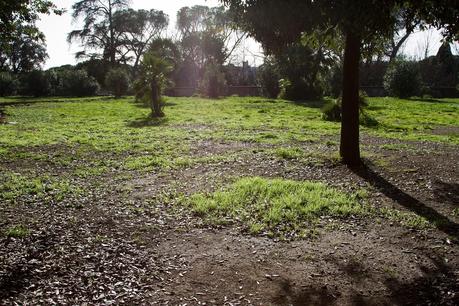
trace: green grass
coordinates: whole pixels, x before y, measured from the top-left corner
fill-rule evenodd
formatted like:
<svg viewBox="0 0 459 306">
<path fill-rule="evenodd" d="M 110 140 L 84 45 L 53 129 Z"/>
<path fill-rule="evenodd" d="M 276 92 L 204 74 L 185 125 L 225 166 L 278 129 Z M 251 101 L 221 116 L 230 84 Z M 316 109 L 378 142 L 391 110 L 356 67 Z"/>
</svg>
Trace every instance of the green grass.
<svg viewBox="0 0 459 306">
<path fill-rule="evenodd" d="M 0 124 L 0 202 L 32 198 L 45 203 L 59 202 L 68 197 L 82 194 L 84 190 L 75 180 L 104 182 L 115 176 L 132 175 L 145 171 L 169 171 L 173 169 L 190 167 L 200 164 L 237 161 L 243 154 L 254 155 L 251 147 L 239 151 L 230 149 L 216 153 L 203 154 L 194 146 L 201 141 L 213 143 L 252 142 L 260 155 L 318 165 L 333 164 L 339 162 L 337 137 L 340 130 L 340 123 L 323 121 L 320 108 L 323 103 L 295 103 L 283 100 L 272 100 L 256 97 L 244 98 L 232 97 L 216 100 L 196 98 L 167 98 L 166 118 L 161 120 L 149 120 L 150 110 L 133 102 L 133 98 L 115 99 L 104 97 L 89 98 L 0 98 L 0 107 L 6 112 L 8 124 Z M 362 126 L 362 133 L 382 137 L 410 140 L 435 141 L 459 145 L 459 134 L 437 135 L 431 132 L 437 127 L 459 127 L 459 99 L 443 99 L 436 101 L 403 100 L 390 98 L 370 98 L 367 113 L 379 123 L 374 126 Z M 305 194 L 287 197 L 292 203 L 277 210 L 273 209 L 267 216 L 247 217 L 247 228 L 254 233 L 282 226 L 283 219 L 297 225 L 308 220 L 314 220 L 315 214 L 338 214 L 337 206 L 329 205 L 321 206 L 314 212 L 293 204 Z M 332 189 L 340 200 L 347 199 L 353 209 L 359 207 L 354 195 L 343 195 L 339 191 Z M 382 145 L 386 150 L 409 150 L 407 145 Z M 314 148 L 336 146 L 336 152 L 304 149 L 309 146 Z M 325 185 L 311 192 L 331 196 L 323 190 L 330 190 Z M 390 216 L 386 213 L 387 218 L 399 219 L 408 224 L 415 221 L 403 221 L 405 217 Z M 302 210 L 298 221 L 291 209 Z M 388 163 L 386 159 L 376 160 L 381 164 Z M 279 181 L 279 189 L 287 188 Z M 369 154 L 369 159 L 378 158 Z M 332 202 L 331 197 L 323 200 Z"/>
<path fill-rule="evenodd" d="M 278 157 L 284 159 L 298 159 L 304 156 L 305 156 L 305 152 L 299 148 L 277 148 L 274 153 Z"/>
<path fill-rule="evenodd" d="M 215 221 L 227 218 L 239 221 L 246 225 L 250 233 L 258 233 L 263 231 L 276 232 L 300 231 L 310 228 L 312 223 L 318 220 L 320 216 L 346 217 L 350 215 L 362 215 L 366 213 L 359 194 L 349 194 L 321 183 L 313 182 L 301 182 L 278 179 L 266 179 L 258 177 L 240 179 L 223 191 L 218 191 L 212 194 L 196 194 L 192 196 L 188 204 L 194 212 Z"/>
<path fill-rule="evenodd" d="M 71 195 L 78 195 L 83 193 L 82 188 L 73 184 L 69 179 L 45 176 L 30 176 L 3 171 L 0 175 L 0 200 L 17 202 L 20 199 L 30 198 L 37 199 L 50 203 L 59 202 Z"/>
<path fill-rule="evenodd" d="M 12 148 L 36 146 L 63 145 L 70 147 L 77 147 L 81 154 L 93 151 L 119 153 L 148 152 L 174 158 L 189 151 L 192 140 L 205 139 L 249 141 L 272 144 L 318 141 L 322 136 L 339 134 L 339 123 L 322 121 L 320 109 L 314 104 L 297 104 L 282 100 L 269 100 L 261 98 L 243 98 L 231 97 L 226 99 L 214 100 L 195 98 L 167 98 L 168 104 L 165 109 L 168 119 L 160 122 L 152 122 L 147 119 L 149 110 L 133 103 L 131 98 L 115 100 L 110 98 L 78 99 L 49 98 L 45 99 L 25 99 L 28 105 L 6 106 L 5 110 L 8 115 L 8 121 L 16 124 L 0 125 L 0 157 Z M 363 132 L 392 138 L 428 140 L 459 143 L 459 135 L 433 135 L 430 130 L 437 126 L 459 126 L 459 100 L 446 99 L 439 103 L 402 100 L 390 98 L 371 98 L 369 102 L 368 113 L 380 123 L 377 127 L 363 128 Z M 21 99 L 0 99 L 0 105 L 7 103 L 20 103 Z"/>
<path fill-rule="evenodd" d="M 240 179 L 223 190 L 208 194 L 199 193 L 195 194 L 188 199 L 182 199 L 182 203 L 190 208 L 193 212 L 202 217 L 212 224 L 223 224 L 229 222 L 240 222 L 250 234 L 264 233 L 268 235 L 282 238 L 286 235 L 294 233 L 302 236 L 317 232 L 316 224 L 322 217 L 345 218 L 350 216 L 375 218 L 380 217 L 392 222 L 396 222 L 410 228 L 423 229 L 435 226 L 435 221 L 432 222 L 411 212 L 403 212 L 395 209 L 374 207 L 364 201 L 368 196 L 367 190 L 359 190 L 353 193 L 347 193 L 319 182 L 286 180 L 282 179 L 269 179 L 258 177 L 251 177 Z"/>
<path fill-rule="evenodd" d="M 18 225 L 9 228 L 5 231 L 5 235 L 6 237 L 15 238 L 24 238 L 28 236 L 30 232 L 27 227 L 26 227 L 22 225 Z"/>
<path fill-rule="evenodd" d="M 445 135 L 436 135 L 431 132 L 435 127 L 442 127 L 459 126 L 459 99 L 439 99 L 431 101 L 426 101 L 419 99 L 408 100 L 392 98 L 370 98 L 367 110 L 368 114 L 379 122 L 378 127 L 365 129 L 363 131 L 380 136 L 408 140 L 441 141 L 459 144 L 459 134 Z"/>
</svg>

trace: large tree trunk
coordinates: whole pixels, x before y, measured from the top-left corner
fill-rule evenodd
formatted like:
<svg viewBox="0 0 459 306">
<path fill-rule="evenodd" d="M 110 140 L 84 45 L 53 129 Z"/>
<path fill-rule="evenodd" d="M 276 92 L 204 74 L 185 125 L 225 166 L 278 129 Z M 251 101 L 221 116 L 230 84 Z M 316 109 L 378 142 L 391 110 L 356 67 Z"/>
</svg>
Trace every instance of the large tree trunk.
<svg viewBox="0 0 459 306">
<path fill-rule="evenodd" d="M 361 44 L 360 37 L 350 32 L 346 33 L 345 51 L 343 69 L 343 84 L 342 107 L 341 141 L 340 144 L 340 155 L 344 163 L 350 166 L 355 166 L 361 164 L 359 145 L 359 73 L 360 51 Z"/>
<path fill-rule="evenodd" d="M 151 103 L 152 117 L 162 117 L 165 115 L 164 114 L 161 109 L 160 100 L 160 96 L 159 87 L 156 81 L 152 80 L 150 84 L 151 90 Z"/>
</svg>

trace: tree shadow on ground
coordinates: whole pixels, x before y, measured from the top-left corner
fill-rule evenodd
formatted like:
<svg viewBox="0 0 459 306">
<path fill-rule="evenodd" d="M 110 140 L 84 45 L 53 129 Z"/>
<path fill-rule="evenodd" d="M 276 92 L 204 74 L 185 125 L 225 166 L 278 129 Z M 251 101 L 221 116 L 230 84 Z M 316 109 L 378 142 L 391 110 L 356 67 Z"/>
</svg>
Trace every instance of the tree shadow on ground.
<svg viewBox="0 0 459 306">
<path fill-rule="evenodd" d="M 37 244 L 27 250 L 27 254 L 17 263 L 5 269 L 4 273 L 0 274 L 0 301 L 9 298 L 17 296 L 23 291 L 26 286 L 30 284 L 30 279 L 34 277 L 34 273 L 33 272 L 37 267 L 30 263 L 35 259 L 40 258 L 41 254 L 52 251 L 55 247 L 56 240 L 52 236 L 46 235 L 48 236 L 39 237 Z"/>
<path fill-rule="evenodd" d="M 339 305 L 344 302 L 351 305 L 458 305 L 459 300 L 459 284 L 452 268 L 446 265 L 441 258 L 426 255 L 430 258 L 431 267 L 419 265 L 419 269 L 422 271 L 422 275 L 409 281 L 403 282 L 404 275 L 394 276 L 381 271 L 372 265 L 368 266 L 364 265 L 362 261 L 356 260 L 348 262 L 342 260 L 342 257 L 332 257 L 327 260 L 337 271 L 341 271 L 340 275 L 335 276 L 342 279 L 346 282 L 347 277 L 351 287 L 346 290 L 338 286 L 328 285 L 327 278 L 318 277 L 305 279 L 303 283 L 291 283 L 288 279 L 280 278 L 276 281 L 279 289 L 273 298 L 274 305 Z M 370 295 L 366 290 L 372 291 L 372 284 L 382 283 L 386 290 L 376 295 Z M 362 284 L 367 284 L 364 291 L 358 290 Z"/>
<path fill-rule="evenodd" d="M 0 101 L 0 108 L 8 106 L 21 106 L 37 104 L 42 103 L 73 103 L 71 102 L 77 103 L 84 102 L 105 101 L 110 102 L 117 99 L 113 97 L 107 96 L 93 97 L 95 96 L 85 97 L 78 97 L 72 96 L 66 97 L 20 97 L 10 98 L 10 100 L 17 100 L 15 101 L 7 101 L 9 102 Z M 74 100 L 68 100 L 72 98 Z"/>
<path fill-rule="evenodd" d="M 294 285 L 287 279 L 282 278 L 277 281 L 279 289 L 280 289 L 277 293 L 273 298 L 273 303 L 280 306 L 295 305 L 309 305 L 326 306 L 334 304 L 336 300 L 336 296 L 331 292 L 329 292 L 328 288 L 324 285 L 315 284 L 307 287 L 301 288 L 301 290 L 296 289 Z"/>
<path fill-rule="evenodd" d="M 128 122 L 127 125 L 129 127 L 137 128 L 152 127 L 166 125 L 168 121 L 168 118 L 164 117 L 158 118 L 156 118 L 150 116 L 143 118 L 139 118 L 135 120 Z"/>
<path fill-rule="evenodd" d="M 4 110 L 2 110 L 4 109 L 0 107 L 0 124 L 6 124 L 7 122 L 7 116 Z"/>
<path fill-rule="evenodd" d="M 448 101 L 443 101 L 438 99 L 432 98 L 408 98 L 408 100 L 416 102 L 421 102 L 434 103 L 449 104 L 454 103 L 456 102 Z"/>
<path fill-rule="evenodd" d="M 381 175 L 373 170 L 371 164 L 367 165 L 365 164 L 361 166 L 351 169 L 354 173 L 375 187 L 380 192 L 395 202 L 420 216 L 424 217 L 438 229 L 443 232 L 459 240 L 459 225 L 443 215 L 437 212 L 436 210 L 408 194 L 390 182 Z"/>
<path fill-rule="evenodd" d="M 434 184 L 434 194 L 437 200 L 441 202 L 447 202 L 459 206 L 459 184 L 455 183 L 448 183 L 441 181 L 436 181 Z"/>
<path fill-rule="evenodd" d="M 251 101 L 251 103 L 277 103 L 280 101 L 274 98 L 266 98 L 264 99 L 259 99 Z"/>
<path fill-rule="evenodd" d="M 133 105 L 139 108 L 146 109 L 150 109 L 150 104 L 143 101 L 141 101 L 135 100 L 131 102 Z M 166 102 L 161 102 L 161 107 L 168 107 L 175 106 L 178 104 L 174 102 L 164 101 Z"/>
<path fill-rule="evenodd" d="M 297 101 L 288 101 L 296 105 L 311 108 L 318 108 L 320 109 L 324 107 L 324 105 L 328 103 L 328 101 L 324 100 L 314 100 L 310 101 L 306 100 L 301 100 Z"/>
</svg>

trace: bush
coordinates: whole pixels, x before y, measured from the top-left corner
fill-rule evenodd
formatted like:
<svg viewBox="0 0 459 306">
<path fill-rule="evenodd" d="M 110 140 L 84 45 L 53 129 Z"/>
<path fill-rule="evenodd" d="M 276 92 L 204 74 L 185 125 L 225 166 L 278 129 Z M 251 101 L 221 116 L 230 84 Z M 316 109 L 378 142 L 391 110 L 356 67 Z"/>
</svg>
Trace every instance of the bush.
<svg viewBox="0 0 459 306">
<path fill-rule="evenodd" d="M 403 98 L 407 98 L 412 96 L 419 95 L 421 88 L 421 78 L 419 68 L 417 63 L 408 61 L 400 60 L 396 60 L 389 66 L 384 77 L 384 86 L 385 90 L 390 94 L 388 95 Z"/>
<path fill-rule="evenodd" d="M 199 90 L 202 95 L 211 98 L 217 98 L 226 94 L 226 81 L 224 73 L 221 71 L 219 66 L 214 64 L 209 64 L 206 68 L 203 78 L 199 85 Z"/>
<path fill-rule="evenodd" d="M 17 92 L 18 86 L 18 82 L 11 73 L 7 72 L 0 72 L 0 96 L 9 96 L 13 95 Z"/>
<path fill-rule="evenodd" d="M 100 87 L 95 78 L 89 76 L 85 70 L 65 70 L 61 72 L 60 71 L 59 76 L 61 80 L 62 87 L 60 95 L 69 96 L 91 96 L 95 95 L 99 91 Z"/>
<path fill-rule="evenodd" d="M 20 94 L 28 96 L 32 96 L 36 97 L 47 96 L 51 94 L 52 90 L 48 75 L 47 73 L 39 70 L 34 70 L 22 76 L 21 79 Z"/>
<path fill-rule="evenodd" d="M 341 121 L 342 105 L 342 98 L 341 97 L 331 100 L 330 102 L 326 103 L 322 109 L 322 118 L 327 121 L 334 121 L 338 122 Z M 377 125 L 377 121 L 367 114 L 364 110 L 368 105 L 367 101 L 368 95 L 362 89 L 359 93 L 360 120 L 360 123 L 365 126 L 372 126 Z"/>
<path fill-rule="evenodd" d="M 276 57 L 277 67 L 281 76 L 285 79 L 280 84 L 281 88 L 280 97 L 289 100 L 317 100 L 323 96 L 324 86 L 325 68 L 326 64 L 323 59 L 323 56 L 319 56 L 315 50 L 306 44 L 299 42 L 293 44 L 282 50 Z"/>
<path fill-rule="evenodd" d="M 342 91 L 342 80 L 343 82 L 342 73 L 342 67 L 338 65 L 335 65 L 330 71 L 328 76 L 327 79 L 327 94 L 331 96 L 332 97 L 337 98 L 341 95 Z"/>
<path fill-rule="evenodd" d="M 312 83 L 308 83 L 302 79 L 295 80 L 293 81 L 289 79 L 280 79 L 279 84 L 280 90 L 279 97 L 283 99 L 295 101 L 302 100 L 311 100 L 320 99 L 323 95 L 323 86 L 319 80 Z"/>
<path fill-rule="evenodd" d="M 322 118 L 327 121 L 333 121 L 337 122 L 341 121 L 341 100 L 339 97 L 338 99 L 334 99 L 325 104 L 322 109 Z"/>
<path fill-rule="evenodd" d="M 127 94 L 129 87 L 129 79 L 128 75 L 126 71 L 120 68 L 116 68 L 111 70 L 110 70 L 107 74 L 105 78 L 105 85 L 108 90 L 110 90 L 115 97 L 120 97 Z"/>
<path fill-rule="evenodd" d="M 276 66 L 274 62 L 270 59 L 266 59 L 263 65 L 259 69 L 257 82 L 261 89 L 262 95 L 269 98 L 277 98 L 280 92 L 279 82 L 280 76 Z"/>
</svg>

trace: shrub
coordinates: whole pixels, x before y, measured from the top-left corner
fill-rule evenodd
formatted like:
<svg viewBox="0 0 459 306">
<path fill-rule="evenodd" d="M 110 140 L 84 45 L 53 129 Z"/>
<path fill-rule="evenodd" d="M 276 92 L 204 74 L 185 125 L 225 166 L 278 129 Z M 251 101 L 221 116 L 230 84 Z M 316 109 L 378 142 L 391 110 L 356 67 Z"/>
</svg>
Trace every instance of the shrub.
<svg viewBox="0 0 459 306">
<path fill-rule="evenodd" d="M 283 99 L 295 101 L 302 100 L 313 100 L 321 98 L 323 95 L 323 86 L 319 80 L 314 81 L 313 83 L 309 83 L 302 79 L 291 80 L 289 79 L 282 79 L 279 81 L 280 91 L 279 97 Z"/>
<path fill-rule="evenodd" d="M 105 84 L 106 88 L 112 92 L 115 97 L 120 97 L 127 94 L 129 87 L 129 79 L 128 75 L 126 71 L 120 68 L 116 68 L 111 70 L 107 73 L 107 74 L 105 78 Z"/>
<path fill-rule="evenodd" d="M 342 67 L 339 65 L 335 65 L 330 71 L 328 76 L 327 79 L 327 94 L 331 96 L 332 97 L 337 98 L 341 95 L 342 89 Z"/>
<path fill-rule="evenodd" d="M 338 122 L 341 121 L 342 103 L 342 98 L 341 97 L 331 100 L 330 102 L 326 103 L 322 109 L 322 118 L 327 121 L 334 121 Z M 368 95 L 362 89 L 359 93 L 360 120 L 360 123 L 365 126 L 373 126 L 377 125 L 377 121 L 368 114 L 364 110 L 368 105 L 367 99 Z"/>
<path fill-rule="evenodd" d="M 322 118 L 327 121 L 333 121 L 337 122 L 341 121 L 341 100 L 339 97 L 338 99 L 334 99 L 324 105 L 322 109 Z"/>
<path fill-rule="evenodd" d="M 211 98 L 217 98 L 226 94 L 226 81 L 225 76 L 218 65 L 214 64 L 209 64 L 206 68 L 203 78 L 199 85 L 199 90 L 202 95 Z"/>
<path fill-rule="evenodd" d="M 400 60 L 396 60 L 388 68 L 384 77 L 384 89 L 388 92 L 390 96 L 393 96 L 401 98 L 405 98 L 417 95 L 421 92 L 421 78 L 419 68 L 417 63 L 408 61 Z"/>
<path fill-rule="evenodd" d="M 268 58 L 267 58 L 264 63 L 259 69 L 257 82 L 261 89 L 262 95 L 269 98 L 277 98 L 280 92 L 279 82 L 280 76 L 276 66 L 274 62 Z"/>
<path fill-rule="evenodd" d="M 70 96 L 90 96 L 94 95 L 99 91 L 100 87 L 95 78 L 89 76 L 85 70 L 65 70 L 60 73 L 60 76 L 62 84 L 62 90 L 61 95 Z"/>
<path fill-rule="evenodd" d="M 18 83 L 17 81 L 11 73 L 7 72 L 0 72 L 0 96 L 9 96 L 14 95 L 17 91 L 18 87 Z"/>
<path fill-rule="evenodd" d="M 39 70 L 35 70 L 26 74 L 21 77 L 20 93 L 23 95 L 38 97 L 50 95 L 52 91 L 51 85 L 47 73 Z"/>
</svg>

